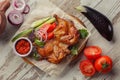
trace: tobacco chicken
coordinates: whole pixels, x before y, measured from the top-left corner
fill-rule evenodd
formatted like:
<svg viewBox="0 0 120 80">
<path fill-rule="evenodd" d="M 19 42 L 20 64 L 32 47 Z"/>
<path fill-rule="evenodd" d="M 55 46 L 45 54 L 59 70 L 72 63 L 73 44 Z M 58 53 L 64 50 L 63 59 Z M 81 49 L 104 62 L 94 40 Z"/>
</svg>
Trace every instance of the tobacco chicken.
<svg viewBox="0 0 120 80">
<path fill-rule="evenodd" d="M 53 16 L 56 18 L 56 26 L 54 30 L 53 29 L 53 33 L 52 38 L 51 38 L 45 42 L 45 43 L 44 47 L 41 47 L 37 46 L 37 52 L 45 59 L 52 63 L 55 63 L 56 64 L 61 62 L 65 57 L 71 53 L 71 51 L 69 49 L 70 46 L 75 45 L 78 41 L 80 36 L 78 31 L 73 22 L 69 20 L 66 20 L 61 18 L 56 15 Z"/>
</svg>

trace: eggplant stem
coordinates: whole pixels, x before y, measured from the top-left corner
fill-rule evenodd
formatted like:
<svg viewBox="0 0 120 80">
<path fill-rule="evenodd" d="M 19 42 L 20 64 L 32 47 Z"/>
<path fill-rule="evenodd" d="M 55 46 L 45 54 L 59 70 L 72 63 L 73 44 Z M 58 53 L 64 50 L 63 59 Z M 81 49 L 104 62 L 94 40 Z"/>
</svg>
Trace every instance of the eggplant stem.
<svg viewBox="0 0 120 80">
<path fill-rule="evenodd" d="M 75 9 L 80 11 L 81 12 L 87 12 L 86 8 L 83 6 L 79 6 L 75 7 Z"/>
</svg>

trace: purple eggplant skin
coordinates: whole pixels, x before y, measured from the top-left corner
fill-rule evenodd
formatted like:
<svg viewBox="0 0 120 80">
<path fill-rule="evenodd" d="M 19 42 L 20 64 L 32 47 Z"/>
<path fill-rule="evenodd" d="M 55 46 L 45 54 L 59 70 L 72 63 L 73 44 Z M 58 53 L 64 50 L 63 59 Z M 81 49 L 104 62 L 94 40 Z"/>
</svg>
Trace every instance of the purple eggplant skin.
<svg viewBox="0 0 120 80">
<path fill-rule="evenodd" d="M 87 17 L 94 26 L 98 31 L 101 35 L 109 41 L 111 41 L 113 37 L 113 28 L 112 24 L 108 18 L 99 12 L 89 7 L 85 6 L 83 6 L 86 10 L 88 12 L 82 12 L 83 15 Z"/>
</svg>

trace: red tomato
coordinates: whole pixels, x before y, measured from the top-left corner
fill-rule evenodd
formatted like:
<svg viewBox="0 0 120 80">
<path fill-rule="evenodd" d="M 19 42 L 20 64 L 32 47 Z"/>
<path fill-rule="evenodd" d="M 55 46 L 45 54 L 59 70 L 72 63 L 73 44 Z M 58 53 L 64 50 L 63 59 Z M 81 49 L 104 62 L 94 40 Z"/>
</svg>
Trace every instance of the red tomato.
<svg viewBox="0 0 120 80">
<path fill-rule="evenodd" d="M 56 23 L 54 23 L 50 25 L 47 31 L 48 33 L 53 31 L 55 29 L 56 25 Z"/>
<path fill-rule="evenodd" d="M 102 52 L 101 48 L 97 46 L 88 46 L 90 47 L 86 47 L 84 50 L 84 55 L 90 60 L 94 60 L 100 57 Z"/>
<path fill-rule="evenodd" d="M 47 40 L 49 40 L 53 38 L 54 37 L 54 33 L 52 32 L 48 33 L 47 34 Z M 43 37 L 41 38 L 46 39 L 46 36 L 44 35 L 41 36 Z"/>
<path fill-rule="evenodd" d="M 53 38 L 54 36 L 53 30 L 55 29 L 56 25 L 56 23 L 51 23 L 53 24 L 46 24 L 41 27 L 43 28 L 39 28 L 45 30 L 47 32 L 47 39 L 49 40 Z M 45 39 L 46 38 L 45 34 L 42 35 L 43 39 Z"/>
<path fill-rule="evenodd" d="M 110 57 L 106 56 L 103 56 L 99 58 L 95 61 L 95 67 L 98 72 L 107 73 L 111 71 L 112 67 L 112 59 Z"/>
<path fill-rule="evenodd" d="M 80 62 L 80 66 L 79 67 L 82 73 L 86 76 L 93 76 L 95 73 L 95 69 L 92 63 L 93 62 L 91 62 L 88 60 L 84 60 Z"/>
<path fill-rule="evenodd" d="M 48 30 L 51 25 L 52 24 L 45 24 L 39 29 L 42 29 L 46 31 Z"/>
<path fill-rule="evenodd" d="M 53 32 L 49 32 L 51 33 L 48 33 L 47 39 L 49 40 L 53 38 L 54 37 L 54 33 Z"/>
<path fill-rule="evenodd" d="M 47 31 L 47 33 L 51 32 L 55 29 L 56 25 L 56 23 L 51 23 L 53 24 L 46 24 L 41 27 L 41 29 L 45 29 L 43 30 Z"/>
</svg>

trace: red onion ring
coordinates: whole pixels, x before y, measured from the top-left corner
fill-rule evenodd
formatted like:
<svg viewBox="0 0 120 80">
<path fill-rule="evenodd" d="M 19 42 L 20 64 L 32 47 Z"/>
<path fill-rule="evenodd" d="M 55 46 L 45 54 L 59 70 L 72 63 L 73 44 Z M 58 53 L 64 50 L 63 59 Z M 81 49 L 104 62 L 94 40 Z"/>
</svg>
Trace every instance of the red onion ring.
<svg viewBox="0 0 120 80">
<path fill-rule="evenodd" d="M 35 33 L 36 37 L 38 37 L 41 41 L 46 42 L 47 40 L 47 32 L 43 29 L 38 29 L 40 30 L 36 30 Z M 42 38 L 43 35 L 45 35 L 45 39 Z"/>
<path fill-rule="evenodd" d="M 14 0 L 13 5 L 13 7 L 14 9 L 19 11 L 23 11 L 26 5 L 25 1 L 23 0 Z"/>
<path fill-rule="evenodd" d="M 19 24 L 23 23 L 24 19 L 23 15 L 19 12 L 14 10 L 15 11 L 11 11 L 8 15 L 8 20 L 11 24 L 15 25 L 19 25 Z"/>
<path fill-rule="evenodd" d="M 42 40 L 45 42 L 47 41 L 47 38 L 48 34 L 47 36 L 47 31 L 46 31 L 43 29 L 38 30 L 44 34 L 41 35 L 45 35 L 45 39 Z"/>
<path fill-rule="evenodd" d="M 23 11 L 24 14 L 28 14 L 30 10 L 30 9 L 29 5 L 26 5 Z"/>
</svg>

